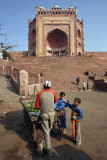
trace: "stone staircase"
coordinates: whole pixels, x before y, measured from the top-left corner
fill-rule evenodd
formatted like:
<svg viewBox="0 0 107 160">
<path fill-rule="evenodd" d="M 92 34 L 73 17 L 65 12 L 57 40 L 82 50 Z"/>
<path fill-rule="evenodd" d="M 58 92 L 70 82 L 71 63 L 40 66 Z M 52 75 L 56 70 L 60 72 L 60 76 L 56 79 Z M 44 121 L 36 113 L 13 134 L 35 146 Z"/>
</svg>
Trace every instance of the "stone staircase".
<svg viewBox="0 0 107 160">
<path fill-rule="evenodd" d="M 83 81 L 87 82 L 88 79 L 90 84 L 90 89 L 91 89 L 95 88 L 94 83 L 89 77 L 84 74 L 85 72 L 90 71 L 94 72 L 95 73 L 104 74 L 107 70 L 107 64 L 102 60 L 97 59 L 99 58 L 83 57 L 61 57 L 63 58 L 55 57 L 25 57 L 25 58 L 18 60 L 13 61 L 8 63 L 7 66 L 15 67 L 16 68 L 22 70 L 22 69 L 31 73 L 35 73 L 39 74 L 42 73 L 44 81 L 46 80 L 50 80 L 52 84 L 52 89 L 57 89 L 61 90 L 64 89 L 69 90 L 69 89 L 73 90 L 82 89 L 82 83 Z M 80 83 L 78 87 L 76 84 L 76 79 L 79 75 L 80 79 Z"/>
</svg>

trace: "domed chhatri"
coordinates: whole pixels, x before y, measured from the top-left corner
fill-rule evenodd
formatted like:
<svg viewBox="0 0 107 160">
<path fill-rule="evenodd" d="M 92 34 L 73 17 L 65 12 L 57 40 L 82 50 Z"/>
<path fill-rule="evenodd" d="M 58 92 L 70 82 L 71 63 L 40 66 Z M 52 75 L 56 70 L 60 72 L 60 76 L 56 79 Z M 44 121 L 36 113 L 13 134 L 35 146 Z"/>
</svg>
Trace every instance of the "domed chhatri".
<svg viewBox="0 0 107 160">
<path fill-rule="evenodd" d="M 53 9 L 60 9 L 60 8 L 57 4 L 55 5 L 54 5 Z"/>
<path fill-rule="evenodd" d="M 42 6 L 38 7 L 42 10 L 46 9 Z"/>
<path fill-rule="evenodd" d="M 74 8 L 70 5 L 71 6 L 67 9 L 71 10 Z"/>
</svg>

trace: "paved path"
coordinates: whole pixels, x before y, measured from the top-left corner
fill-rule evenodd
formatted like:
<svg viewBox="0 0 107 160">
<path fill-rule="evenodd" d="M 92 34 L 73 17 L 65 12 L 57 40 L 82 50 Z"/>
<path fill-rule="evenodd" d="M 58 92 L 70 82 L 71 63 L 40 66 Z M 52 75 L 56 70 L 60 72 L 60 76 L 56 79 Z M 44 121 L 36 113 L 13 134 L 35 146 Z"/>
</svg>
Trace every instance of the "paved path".
<svg viewBox="0 0 107 160">
<path fill-rule="evenodd" d="M 1 76 L 0 77 L 0 101 L 5 101 L 5 102 L 9 101 L 10 102 L 15 101 L 13 102 L 18 101 L 19 97 L 19 96 L 16 91 L 14 87 L 11 82 L 10 82 L 8 78 Z"/>
</svg>

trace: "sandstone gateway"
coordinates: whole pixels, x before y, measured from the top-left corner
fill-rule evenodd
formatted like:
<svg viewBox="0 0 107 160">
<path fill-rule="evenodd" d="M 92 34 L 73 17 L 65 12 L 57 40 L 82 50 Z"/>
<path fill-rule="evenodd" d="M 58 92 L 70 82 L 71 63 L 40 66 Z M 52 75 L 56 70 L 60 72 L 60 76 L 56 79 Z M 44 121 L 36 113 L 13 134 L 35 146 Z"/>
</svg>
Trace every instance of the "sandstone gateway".
<svg viewBox="0 0 107 160">
<path fill-rule="evenodd" d="M 68 9 L 63 9 L 61 8 L 57 5 L 56 5 L 51 9 L 45 9 L 42 5 L 40 8 L 36 7 L 36 16 L 33 21 L 29 20 L 29 24 L 28 43 L 28 56 L 35 56 L 39 57 L 48 56 L 62 55 L 67 56 L 79 55 L 80 56 L 84 55 L 84 34 L 83 19 L 81 22 L 77 17 L 77 9 L 76 7 L 74 8 L 70 6 Z"/>
</svg>

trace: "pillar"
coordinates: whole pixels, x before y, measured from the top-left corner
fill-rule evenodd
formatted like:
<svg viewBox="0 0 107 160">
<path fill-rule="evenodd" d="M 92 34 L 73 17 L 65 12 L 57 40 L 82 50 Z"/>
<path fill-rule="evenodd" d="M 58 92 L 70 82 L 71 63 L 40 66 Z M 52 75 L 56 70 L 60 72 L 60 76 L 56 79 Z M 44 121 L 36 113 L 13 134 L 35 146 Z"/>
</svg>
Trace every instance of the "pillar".
<svg viewBox="0 0 107 160">
<path fill-rule="evenodd" d="M 5 66 L 3 66 L 3 73 L 4 75 L 4 70 Z"/>
<path fill-rule="evenodd" d="M 24 96 L 28 96 L 28 72 L 27 72 L 23 70 L 19 71 L 19 95 Z"/>
</svg>

